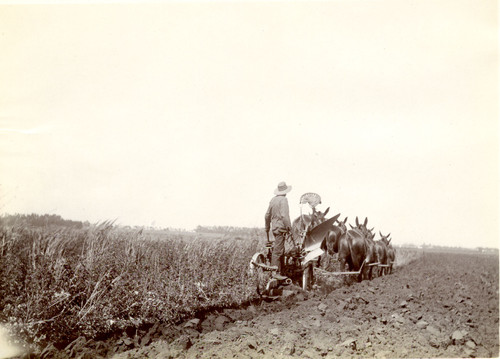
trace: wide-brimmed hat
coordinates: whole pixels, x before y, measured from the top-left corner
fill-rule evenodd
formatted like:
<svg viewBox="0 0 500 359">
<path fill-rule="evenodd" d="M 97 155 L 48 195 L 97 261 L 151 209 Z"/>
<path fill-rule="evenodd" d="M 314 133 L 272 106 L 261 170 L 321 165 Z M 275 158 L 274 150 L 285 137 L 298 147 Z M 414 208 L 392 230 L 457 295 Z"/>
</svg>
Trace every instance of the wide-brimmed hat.
<svg viewBox="0 0 500 359">
<path fill-rule="evenodd" d="M 285 182 L 280 182 L 277 187 L 274 191 L 275 196 L 276 195 L 280 195 L 285 194 L 291 191 L 292 187 L 293 186 L 287 186 Z"/>
</svg>

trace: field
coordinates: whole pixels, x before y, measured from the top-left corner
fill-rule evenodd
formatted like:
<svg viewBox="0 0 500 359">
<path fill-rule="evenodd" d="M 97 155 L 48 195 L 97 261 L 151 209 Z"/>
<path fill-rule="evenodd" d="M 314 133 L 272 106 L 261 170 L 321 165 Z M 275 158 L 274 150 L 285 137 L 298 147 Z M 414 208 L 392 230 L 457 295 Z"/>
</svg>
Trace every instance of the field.
<svg viewBox="0 0 500 359">
<path fill-rule="evenodd" d="M 319 357 L 334 355 L 367 357 L 382 353 L 386 356 L 498 356 L 498 255 L 466 253 L 444 253 L 398 248 L 395 272 L 391 275 L 357 283 L 340 279 L 328 282 L 319 276 L 314 291 L 307 293 L 291 285 L 281 300 L 269 303 L 260 301 L 256 295 L 253 278 L 248 275 L 249 258 L 264 245 L 264 234 L 258 230 L 234 234 L 153 232 L 116 229 L 110 223 L 75 229 L 54 227 L 34 228 L 2 226 L 1 233 L 0 321 L 25 344 L 25 350 L 46 357 L 88 356 L 93 357 L 211 357 L 239 356 L 244 357 L 280 356 Z M 322 262 L 323 269 L 335 269 L 336 260 L 326 257 Z M 464 335 L 458 340 L 450 339 L 456 331 Z"/>
<path fill-rule="evenodd" d="M 326 294 L 314 292 L 305 293 L 293 287 L 286 291 L 282 300 L 238 309 L 226 310 L 204 317 L 201 322 L 188 322 L 179 327 L 178 337 L 174 340 L 160 339 L 147 347 L 139 347 L 117 355 L 114 359 L 131 358 L 163 358 L 167 357 L 194 358 L 323 358 L 444 358 L 499 357 L 498 255 L 431 252 L 423 252 L 421 257 L 407 265 L 397 267 L 392 275 L 337 288 Z"/>
</svg>

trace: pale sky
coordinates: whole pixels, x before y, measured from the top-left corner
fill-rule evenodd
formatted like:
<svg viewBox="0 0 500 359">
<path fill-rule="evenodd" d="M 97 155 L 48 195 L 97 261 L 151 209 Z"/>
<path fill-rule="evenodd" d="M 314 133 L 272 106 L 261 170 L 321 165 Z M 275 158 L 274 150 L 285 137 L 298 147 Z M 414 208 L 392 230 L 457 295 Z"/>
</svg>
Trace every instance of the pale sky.
<svg viewBox="0 0 500 359">
<path fill-rule="evenodd" d="M 497 1 L 414 1 L 355 0 L 312 2 L 161 2 L 153 3 L 0 5 L 0 213 L 56 213 L 67 219 L 96 221 L 113 220 L 122 225 L 150 225 L 191 229 L 199 225 L 264 226 L 264 214 L 278 182 L 285 181 L 294 187 L 288 196 L 292 219 L 300 214 L 299 199 L 304 192 L 317 192 L 323 199 L 321 210 L 331 207 L 330 215 L 349 216 L 349 223 L 368 217 L 368 226 L 392 235 L 394 243 L 428 243 L 451 246 L 499 246 L 498 13 Z"/>
</svg>

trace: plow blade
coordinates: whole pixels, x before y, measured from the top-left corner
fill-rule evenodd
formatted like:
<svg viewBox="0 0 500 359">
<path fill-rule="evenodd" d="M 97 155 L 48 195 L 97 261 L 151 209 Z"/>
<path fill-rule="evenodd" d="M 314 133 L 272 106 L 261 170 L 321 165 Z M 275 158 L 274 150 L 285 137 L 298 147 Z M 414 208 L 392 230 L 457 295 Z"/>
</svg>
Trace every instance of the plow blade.
<svg viewBox="0 0 500 359">
<path fill-rule="evenodd" d="M 378 264 L 379 267 L 390 267 L 390 265 L 388 264 Z"/>
<path fill-rule="evenodd" d="M 367 265 L 371 267 L 374 266 L 383 266 L 378 262 L 376 263 L 371 263 Z"/>
<path fill-rule="evenodd" d="M 310 252 L 308 252 L 303 261 L 303 267 L 307 266 L 307 265 L 310 261 L 315 259 L 324 253 L 324 252 L 320 247 L 312 249 Z"/>
<path fill-rule="evenodd" d="M 312 229 L 310 231 L 307 235 L 304 241 L 304 249 L 306 252 L 310 252 L 320 247 L 322 242 L 325 238 L 326 234 L 331 230 L 333 224 L 338 218 L 341 214 L 337 214 L 337 215 L 316 226 Z"/>
</svg>

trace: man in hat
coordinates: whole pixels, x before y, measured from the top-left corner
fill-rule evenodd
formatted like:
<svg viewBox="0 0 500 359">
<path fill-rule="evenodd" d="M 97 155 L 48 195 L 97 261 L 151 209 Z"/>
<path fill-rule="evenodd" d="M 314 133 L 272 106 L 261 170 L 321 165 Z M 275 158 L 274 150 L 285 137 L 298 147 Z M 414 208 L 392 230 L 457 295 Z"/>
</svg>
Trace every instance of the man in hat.
<svg viewBox="0 0 500 359">
<path fill-rule="evenodd" d="M 274 192 L 276 196 L 271 199 L 269 206 L 265 215 L 265 228 L 267 235 L 272 228 L 272 232 L 275 238 L 273 248 L 271 265 L 278 270 L 279 274 L 274 276 L 278 279 L 287 279 L 284 275 L 284 262 L 285 240 L 285 235 L 291 231 L 291 225 L 288 202 L 286 195 L 292 188 L 291 186 L 287 186 L 285 182 L 280 182 Z"/>
</svg>

